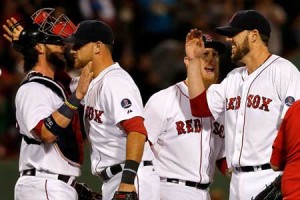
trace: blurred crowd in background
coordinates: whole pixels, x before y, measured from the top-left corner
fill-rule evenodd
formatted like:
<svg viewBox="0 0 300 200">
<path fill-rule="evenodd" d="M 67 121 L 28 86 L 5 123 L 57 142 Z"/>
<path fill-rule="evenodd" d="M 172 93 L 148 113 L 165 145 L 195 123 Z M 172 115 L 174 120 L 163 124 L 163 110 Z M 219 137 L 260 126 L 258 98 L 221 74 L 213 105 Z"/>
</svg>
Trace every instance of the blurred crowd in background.
<svg viewBox="0 0 300 200">
<path fill-rule="evenodd" d="M 183 62 L 184 54 L 184 43 L 187 32 L 192 28 L 198 28 L 218 39 L 225 40 L 214 33 L 214 28 L 228 23 L 233 13 L 242 9 L 256 9 L 268 18 L 272 26 L 271 39 L 269 45 L 272 52 L 288 59 L 300 69 L 300 0 L 294 0 L 165 0 L 37 0 L 1 0 L 0 16 L 1 26 L 8 18 L 13 17 L 18 20 L 28 18 L 37 10 L 43 8 L 54 8 L 58 11 L 65 14 L 76 24 L 85 19 L 100 19 L 112 27 L 116 35 L 115 45 L 113 55 L 115 61 L 119 62 L 122 67 L 130 73 L 140 89 L 145 104 L 152 94 L 177 82 L 184 79 L 186 70 Z M 2 71 L 0 78 L 0 160 L 13 157 L 19 153 L 20 138 L 15 123 L 14 97 L 21 81 L 24 77 L 22 56 L 11 48 L 11 44 L 2 37 L 3 31 L 1 27 L 0 45 L 0 67 Z M 230 44 L 227 51 L 221 58 L 221 81 L 235 66 L 230 60 Z M 72 59 L 66 54 L 68 61 L 67 69 L 72 76 L 77 75 L 72 68 Z"/>
</svg>

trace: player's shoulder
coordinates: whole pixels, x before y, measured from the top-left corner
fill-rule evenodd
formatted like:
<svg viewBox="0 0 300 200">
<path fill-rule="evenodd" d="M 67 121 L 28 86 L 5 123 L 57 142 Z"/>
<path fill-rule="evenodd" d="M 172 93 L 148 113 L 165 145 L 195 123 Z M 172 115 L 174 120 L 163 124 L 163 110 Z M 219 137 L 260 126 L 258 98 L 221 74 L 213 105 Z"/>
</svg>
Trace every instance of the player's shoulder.
<svg viewBox="0 0 300 200">
<path fill-rule="evenodd" d="M 286 71 L 289 70 L 294 71 L 298 71 L 297 67 L 290 61 L 287 59 L 276 55 L 272 55 L 272 59 L 270 64 L 273 68 L 274 69 L 282 71 Z"/>
<path fill-rule="evenodd" d="M 45 85 L 37 82 L 27 82 L 29 83 L 22 84 L 19 88 L 17 92 L 18 93 L 46 93 L 46 90 L 50 89 Z"/>
<path fill-rule="evenodd" d="M 171 86 L 170 86 L 167 88 L 161 90 L 155 93 L 151 96 L 147 102 L 147 104 L 151 102 L 154 103 L 152 102 L 162 103 L 166 105 L 166 101 L 167 103 L 168 99 L 173 98 L 173 95 L 175 95 L 176 88 L 176 84 Z"/>
<path fill-rule="evenodd" d="M 104 82 L 114 84 L 112 83 L 118 84 L 121 80 L 121 82 L 126 81 L 132 82 L 133 80 L 132 78 L 127 71 L 126 71 L 117 63 L 114 64 L 108 68 L 103 72 L 103 78 Z"/>
<path fill-rule="evenodd" d="M 228 73 L 226 77 L 229 78 L 227 77 L 240 76 L 246 69 L 246 67 L 244 66 L 239 66 L 241 67 L 237 67 L 233 69 L 233 70 Z"/>
</svg>

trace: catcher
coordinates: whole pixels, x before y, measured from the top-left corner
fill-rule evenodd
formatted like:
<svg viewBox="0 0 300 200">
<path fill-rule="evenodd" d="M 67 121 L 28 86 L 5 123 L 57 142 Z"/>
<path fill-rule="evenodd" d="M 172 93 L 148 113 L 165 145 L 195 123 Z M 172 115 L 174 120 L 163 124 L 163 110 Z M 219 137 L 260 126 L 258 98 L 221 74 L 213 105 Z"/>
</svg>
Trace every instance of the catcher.
<svg viewBox="0 0 300 200">
<path fill-rule="evenodd" d="M 82 200 L 93 199 L 101 199 L 101 195 L 95 193 L 85 185 L 74 181 L 81 173 L 80 167 L 83 160 L 83 146 L 77 109 L 88 88 L 93 73 L 90 72 L 90 66 L 86 66 L 83 70 L 77 87 L 74 93 L 70 92 L 69 86 L 71 79 L 62 69 L 65 64 L 64 55 L 64 44 L 61 37 L 51 34 L 45 34 L 39 31 L 39 26 L 31 22 L 25 28 L 21 25 L 23 22 L 18 22 L 13 18 L 6 20 L 7 24 L 3 25 L 5 32 L 4 37 L 12 43 L 15 50 L 21 53 L 24 57 L 24 70 L 27 74 L 16 94 L 16 115 L 18 127 L 22 138 L 19 166 L 20 176 L 15 186 L 15 199 L 69 199 L 78 199 Z M 43 20 L 47 20 L 44 16 Z"/>
</svg>

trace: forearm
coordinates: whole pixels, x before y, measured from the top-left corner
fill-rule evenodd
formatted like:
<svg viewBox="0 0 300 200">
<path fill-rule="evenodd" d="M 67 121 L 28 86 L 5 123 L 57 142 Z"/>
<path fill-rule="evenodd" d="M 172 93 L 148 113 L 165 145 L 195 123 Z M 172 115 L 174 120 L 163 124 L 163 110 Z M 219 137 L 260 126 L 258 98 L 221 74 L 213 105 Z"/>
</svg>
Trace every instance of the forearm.
<svg viewBox="0 0 300 200">
<path fill-rule="evenodd" d="M 71 122 L 74 115 L 78 108 L 81 99 L 78 99 L 77 95 L 74 93 L 66 100 L 62 106 L 61 106 L 49 116 L 48 117 L 44 119 L 44 122 L 41 131 L 41 139 L 46 142 L 51 143 L 55 141 L 57 137 L 58 137 L 62 134 L 64 134 L 64 130 L 70 123 Z"/>
<path fill-rule="evenodd" d="M 193 59 L 189 59 L 187 69 L 187 74 L 188 78 L 187 83 L 188 81 L 189 98 L 192 99 L 196 97 L 202 93 L 205 89 L 205 86 L 202 79 L 201 73 L 200 69 L 201 71 L 200 65 L 202 64 L 200 58 L 197 58 Z"/>
<path fill-rule="evenodd" d="M 142 157 L 144 149 L 144 145 L 146 140 L 146 136 L 143 134 L 136 132 L 130 132 L 127 137 L 126 152 L 126 160 L 133 160 L 139 163 L 141 162 Z"/>
<path fill-rule="evenodd" d="M 146 135 L 142 134 L 138 132 L 130 132 L 127 137 L 126 154 L 126 160 L 125 165 L 122 176 L 120 185 L 118 190 L 121 191 L 128 191 L 126 192 L 136 191 L 134 184 L 134 180 L 136 176 L 137 170 L 138 172 L 139 163 L 141 162 L 146 138 Z"/>
</svg>

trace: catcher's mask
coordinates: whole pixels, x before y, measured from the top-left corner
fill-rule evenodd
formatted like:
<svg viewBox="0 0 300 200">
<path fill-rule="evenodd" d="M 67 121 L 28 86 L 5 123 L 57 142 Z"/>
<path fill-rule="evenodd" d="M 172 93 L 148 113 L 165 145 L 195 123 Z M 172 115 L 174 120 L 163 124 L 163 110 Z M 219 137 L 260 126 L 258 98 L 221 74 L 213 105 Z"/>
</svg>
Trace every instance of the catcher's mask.
<svg viewBox="0 0 300 200">
<path fill-rule="evenodd" d="M 68 37 L 72 35 L 76 29 L 76 27 L 72 21 L 65 15 L 63 14 L 59 14 L 55 12 L 55 9 L 51 8 L 44 8 L 35 12 L 31 17 L 31 18 L 35 24 L 39 25 L 39 29 L 38 30 L 48 35 L 52 35 L 59 36 L 63 38 L 64 38 Z"/>
<path fill-rule="evenodd" d="M 20 34 L 19 39 L 13 41 L 13 48 L 18 51 L 24 54 L 32 51 L 34 46 L 38 43 L 46 44 L 50 44 L 63 46 L 64 44 L 63 38 L 71 35 L 75 31 L 76 27 L 63 13 L 58 18 L 54 17 L 55 10 L 51 8 L 46 8 L 36 11 L 31 17 L 32 20 L 22 20 L 13 25 L 13 28 L 21 24 L 24 28 Z"/>
</svg>

